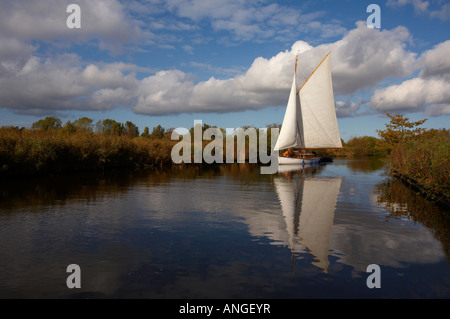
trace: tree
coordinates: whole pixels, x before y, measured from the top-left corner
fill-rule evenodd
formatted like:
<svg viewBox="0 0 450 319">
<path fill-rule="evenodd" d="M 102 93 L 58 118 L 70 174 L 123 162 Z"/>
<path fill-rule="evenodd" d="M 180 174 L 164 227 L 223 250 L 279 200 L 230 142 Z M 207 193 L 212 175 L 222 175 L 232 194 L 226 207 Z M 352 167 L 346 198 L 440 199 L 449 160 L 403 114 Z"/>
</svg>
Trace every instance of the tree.
<svg viewBox="0 0 450 319">
<path fill-rule="evenodd" d="M 143 133 L 142 131 L 141 137 L 149 138 L 150 137 L 149 128 L 147 127 L 145 127 Z"/>
<path fill-rule="evenodd" d="M 123 124 L 111 119 L 106 119 L 102 121 L 102 131 L 107 135 L 112 135 L 119 136 L 122 134 L 123 130 Z"/>
<path fill-rule="evenodd" d="M 378 139 L 374 137 L 370 136 L 364 136 L 360 137 L 354 137 L 349 140 L 345 145 L 347 149 L 351 152 L 353 156 L 372 156 L 381 155 L 379 150 L 376 147 Z"/>
<path fill-rule="evenodd" d="M 93 129 L 93 120 L 89 118 L 85 117 L 83 117 L 73 122 L 76 128 L 84 130 L 92 131 Z"/>
<path fill-rule="evenodd" d="M 135 124 L 130 121 L 128 121 L 125 123 L 124 130 L 124 134 L 130 137 L 135 137 L 139 136 L 139 129 Z"/>
<path fill-rule="evenodd" d="M 150 133 L 150 138 L 161 139 L 163 139 L 165 135 L 165 130 L 161 125 L 157 125 L 159 126 L 154 127 L 151 134 Z"/>
<path fill-rule="evenodd" d="M 401 143 L 408 141 L 422 134 L 426 129 L 424 128 L 418 128 L 416 127 L 424 123 L 428 119 L 421 120 L 414 122 L 410 122 L 409 119 L 400 114 L 396 115 L 392 115 L 387 113 L 386 115 L 390 118 L 390 123 L 386 125 L 386 130 L 376 130 L 381 139 L 376 146 L 380 149 L 390 154 L 391 150 Z"/>
<path fill-rule="evenodd" d="M 62 126 L 62 131 L 66 133 L 72 134 L 72 133 L 76 132 L 77 128 L 74 123 L 70 122 L 72 121 L 67 121 L 63 127 Z"/>
<path fill-rule="evenodd" d="M 60 129 L 62 125 L 62 121 L 59 118 L 50 116 L 33 123 L 32 125 L 32 129 L 41 129 L 45 131 L 49 130 L 50 129 L 56 129 L 54 130 Z"/>
</svg>

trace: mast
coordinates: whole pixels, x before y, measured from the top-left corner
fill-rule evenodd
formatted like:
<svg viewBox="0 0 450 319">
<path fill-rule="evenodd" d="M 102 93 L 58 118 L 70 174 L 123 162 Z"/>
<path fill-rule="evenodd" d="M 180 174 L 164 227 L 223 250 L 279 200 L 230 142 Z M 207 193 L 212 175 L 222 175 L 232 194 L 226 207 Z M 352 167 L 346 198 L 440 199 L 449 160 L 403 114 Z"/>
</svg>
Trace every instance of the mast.
<svg viewBox="0 0 450 319">
<path fill-rule="evenodd" d="M 298 115 L 296 119 L 297 128 L 299 136 L 299 142 L 301 147 L 299 148 L 303 150 L 303 154 L 305 153 L 304 150 L 304 146 L 303 141 L 299 124 L 298 119 Z M 296 78 L 297 67 L 298 55 L 300 50 L 299 50 L 296 56 L 295 67 L 295 72 L 294 70 L 295 78 Z M 299 89 L 296 94 L 297 96 L 299 93 Z"/>
<path fill-rule="evenodd" d="M 283 122 L 281 130 L 276 144 L 273 150 L 287 149 L 293 147 L 301 147 L 300 129 L 299 128 L 298 117 L 300 112 L 299 103 L 299 96 L 297 92 L 296 78 L 296 74 L 298 61 L 298 53 L 296 57 L 294 73 L 291 88 Z"/>
</svg>

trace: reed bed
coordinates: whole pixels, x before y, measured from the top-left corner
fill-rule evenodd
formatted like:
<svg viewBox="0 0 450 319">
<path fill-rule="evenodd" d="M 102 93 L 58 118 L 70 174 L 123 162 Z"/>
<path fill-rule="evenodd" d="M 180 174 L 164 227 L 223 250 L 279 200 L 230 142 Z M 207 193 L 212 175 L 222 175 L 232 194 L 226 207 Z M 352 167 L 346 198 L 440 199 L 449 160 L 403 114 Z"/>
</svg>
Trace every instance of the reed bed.
<svg viewBox="0 0 450 319">
<path fill-rule="evenodd" d="M 391 151 L 390 158 L 389 167 L 392 172 L 407 179 L 412 183 L 424 189 L 432 196 L 444 196 L 450 199 L 450 131 L 446 130 L 430 130 L 413 139 L 398 145 Z"/>
<path fill-rule="evenodd" d="M 140 137 L 117 136 L 85 130 L 68 133 L 61 130 L 37 130 L 19 129 L 12 127 L 1 127 L 0 132 L 0 176 L 17 175 L 30 175 L 82 170 L 93 170 L 128 167 L 160 166 L 171 162 L 170 151 L 176 142 L 169 139 L 152 139 Z"/>
</svg>

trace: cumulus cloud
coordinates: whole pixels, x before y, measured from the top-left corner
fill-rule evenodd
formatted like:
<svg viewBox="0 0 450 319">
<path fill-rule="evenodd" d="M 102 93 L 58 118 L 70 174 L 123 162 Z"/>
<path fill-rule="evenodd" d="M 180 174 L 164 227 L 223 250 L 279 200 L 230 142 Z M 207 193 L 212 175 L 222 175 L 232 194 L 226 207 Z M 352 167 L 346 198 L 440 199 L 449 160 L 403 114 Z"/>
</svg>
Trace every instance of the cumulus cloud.
<svg viewBox="0 0 450 319">
<path fill-rule="evenodd" d="M 336 113 L 337 117 L 350 117 L 355 116 L 355 114 L 359 111 L 361 106 L 363 102 L 362 101 L 356 102 L 352 102 L 351 100 L 347 100 L 345 101 L 336 101 L 335 103 Z"/>
<path fill-rule="evenodd" d="M 401 77 L 411 73 L 416 62 L 415 55 L 405 50 L 404 43 L 410 37 L 405 27 L 382 31 L 367 28 L 363 23 L 359 23 L 356 28 L 336 42 L 315 47 L 303 41 L 296 41 L 289 50 L 282 51 L 270 58 L 258 57 L 246 71 L 233 77 L 225 79 L 212 78 L 196 83 L 191 75 L 179 70 L 163 70 L 139 80 L 134 71 L 139 67 L 122 63 L 83 65 L 75 55 L 45 59 L 31 55 L 32 48 L 28 47 L 29 56 L 11 61 L 1 61 L 0 66 L 0 101 L 2 106 L 26 112 L 40 110 L 73 109 L 108 109 L 119 106 L 132 108 L 136 113 L 149 114 L 168 114 L 188 112 L 227 112 L 260 109 L 271 106 L 285 105 L 294 67 L 295 55 L 299 53 L 299 85 L 303 82 L 328 51 L 332 50 L 332 71 L 336 95 L 345 96 L 370 87 L 389 77 Z M 341 109 L 343 115 L 356 110 L 359 104 L 352 104 Z M 424 59 L 429 61 L 434 56 L 430 53 Z M 428 61 L 430 68 L 434 65 Z"/>
<path fill-rule="evenodd" d="M 72 54 L 67 54 L 54 59 L 44 59 L 34 56 L 30 56 L 26 59 L 21 59 L 10 61 L 0 61 L 0 105 L 14 110 L 20 113 L 35 114 L 61 110 L 103 110 L 126 105 L 132 101 L 138 82 L 135 71 L 140 70 L 138 66 L 121 63 L 112 63 L 101 66 L 90 64 L 84 67 L 79 57 Z"/>
<path fill-rule="evenodd" d="M 447 57 L 450 56 L 450 40 L 437 45 L 432 49 L 424 52 L 418 60 L 419 64 L 422 68 L 418 76 L 404 81 L 399 84 L 389 86 L 375 91 L 370 102 L 372 108 L 382 111 L 409 111 L 407 112 L 421 111 L 431 116 L 437 116 L 443 114 L 450 114 L 450 64 Z"/>
<path fill-rule="evenodd" d="M 96 1 L 84 0 L 75 1 L 81 7 L 81 29 L 68 29 L 65 21 L 69 15 L 66 11 L 68 5 L 74 2 L 69 0 L 43 0 L 37 1 L 15 0 L 2 0 L 2 6 L 0 12 L 0 28 L 2 34 L 14 39 L 21 41 L 39 40 L 44 41 L 56 41 L 61 40 L 83 43 L 90 40 L 98 41 L 100 48 L 116 51 L 123 45 L 135 40 L 139 35 L 138 23 L 127 15 L 121 3 L 117 0 L 100 0 Z"/>
<path fill-rule="evenodd" d="M 336 103 L 339 116 L 350 116 L 358 111 L 362 103 L 352 101 L 348 98 L 360 91 L 369 90 L 388 79 L 404 79 L 420 69 L 420 77 L 391 87 L 377 90 L 370 101 L 371 108 L 378 111 L 394 109 L 415 110 L 427 110 L 433 113 L 448 112 L 448 96 L 439 90 L 448 91 L 449 56 L 450 42 L 444 42 L 419 57 L 405 48 L 411 37 L 407 29 L 403 27 L 383 31 L 367 28 L 362 21 L 337 41 L 316 46 L 304 41 L 296 41 L 290 48 L 270 57 L 256 57 L 248 70 L 227 71 L 227 78 L 212 77 L 204 81 L 197 82 L 194 76 L 178 69 L 152 71 L 133 64 L 85 62 L 75 54 L 54 55 L 44 59 L 36 53 L 37 45 L 29 41 L 35 39 L 52 41 L 64 38 L 68 40 L 89 42 L 94 37 L 98 37 L 100 47 L 109 48 L 126 43 L 140 32 L 140 23 L 130 18 L 118 0 L 79 1 L 82 10 L 82 27 L 78 35 L 65 27 L 65 9 L 69 1 L 45 0 L 39 2 L 17 1 L 5 1 L 0 15 L 0 106 L 24 113 L 36 113 L 60 110 L 105 110 L 117 107 L 127 107 L 141 114 L 169 114 L 199 112 L 231 112 L 285 105 L 294 69 L 295 56 L 299 53 L 298 80 L 300 85 L 330 50 L 335 96 L 342 100 Z M 151 3 L 165 5 L 180 16 L 197 22 L 208 18 L 217 30 L 227 30 L 240 40 L 273 29 L 276 34 L 281 30 L 278 26 L 297 23 L 299 12 L 289 12 L 277 4 L 257 7 L 248 1 L 166 1 L 152 0 Z M 310 15 L 306 20 L 312 28 L 324 29 L 322 25 L 313 23 L 316 16 Z M 143 78 L 137 78 L 136 73 L 144 70 L 152 74 Z M 139 11 L 140 3 L 135 1 L 128 10 Z M 192 46 L 184 45 L 185 52 L 194 52 Z M 209 66 L 198 62 L 191 65 Z M 237 13 L 237 8 L 243 8 L 243 12 Z M 151 38 L 148 33 L 144 40 Z M 22 26 L 16 23 L 23 20 Z"/>
<path fill-rule="evenodd" d="M 373 108 L 385 111 L 399 111 L 403 110 L 412 111 L 417 111 L 422 110 L 427 105 L 450 104 L 450 82 L 447 76 L 443 78 L 433 78 L 429 79 L 417 78 L 407 80 L 398 85 L 393 85 L 386 88 L 374 91 L 371 101 Z"/>
<path fill-rule="evenodd" d="M 215 31 L 226 31 L 230 34 L 233 41 L 264 41 L 264 39 L 283 38 L 289 38 L 286 34 L 286 29 L 290 29 L 292 34 L 300 32 L 304 34 L 314 33 L 315 38 L 318 36 L 323 38 L 341 35 L 347 30 L 336 22 L 322 23 L 316 20 L 317 15 L 309 14 L 305 14 L 300 11 L 274 3 L 267 5 L 258 1 L 236 0 L 211 0 L 207 1 L 199 0 L 188 0 L 184 1 L 168 0 L 166 2 L 167 9 L 171 12 L 182 18 L 187 18 L 197 23 L 207 21 Z"/>
<path fill-rule="evenodd" d="M 420 75 L 422 77 L 428 77 L 432 76 L 450 74 L 450 61 L 449 57 L 450 51 L 450 39 L 444 42 L 437 45 L 432 49 L 424 52 L 421 58 L 424 66 L 422 71 Z"/>
<path fill-rule="evenodd" d="M 330 49 L 332 53 L 332 72 L 336 96 L 347 97 L 361 90 L 370 89 L 387 79 L 400 79 L 411 76 L 414 72 L 420 70 L 421 78 L 406 81 L 401 84 L 376 90 L 370 101 L 370 106 L 377 111 L 401 110 L 406 111 L 426 111 L 429 115 L 447 114 L 450 88 L 448 78 L 450 67 L 446 58 L 450 53 L 450 41 L 445 42 L 426 52 L 419 59 L 415 53 L 407 51 L 405 43 L 410 42 L 410 33 L 403 27 L 381 31 L 368 28 L 360 22 L 357 27 L 337 42 L 314 47 L 303 41 L 298 41 L 288 50 L 281 52 L 270 58 L 257 57 L 247 71 L 232 78 L 224 79 L 211 78 L 196 84 L 189 75 L 178 70 L 159 73 L 143 80 L 138 91 L 139 103 L 133 107 L 135 112 L 146 114 L 166 114 L 184 112 L 226 112 L 261 109 L 270 106 L 284 105 L 290 84 L 295 56 L 299 51 L 299 84 L 301 84 Z M 348 100 L 336 102 L 338 116 L 350 116 L 355 114 L 363 103 Z"/>
<path fill-rule="evenodd" d="M 360 89 L 374 86 L 381 81 L 388 78 L 400 78 L 408 75 L 416 69 L 416 53 L 408 52 L 405 48 L 405 43 L 409 41 L 410 35 L 407 29 L 403 27 L 398 27 L 392 30 L 375 31 L 366 27 L 361 21 L 356 28 L 352 30 L 341 40 L 332 45 L 333 53 L 333 75 L 336 92 L 342 94 L 348 94 L 353 93 Z"/>
<path fill-rule="evenodd" d="M 226 79 L 213 78 L 195 84 L 189 76 L 179 71 L 171 77 L 171 85 L 167 83 L 168 73 L 160 74 L 150 77 L 152 85 L 141 86 L 139 99 L 140 103 L 133 108 L 135 112 L 147 114 L 159 114 L 183 112 L 225 112 L 261 109 L 267 107 L 285 105 L 294 70 L 295 55 L 299 53 L 298 79 L 300 85 L 314 69 L 324 56 L 331 50 L 333 81 L 336 95 L 345 96 L 354 94 L 360 90 L 368 89 L 388 78 L 400 78 L 410 75 L 417 67 L 416 54 L 406 51 L 404 43 L 410 39 L 409 32 L 403 27 L 382 31 L 367 28 L 363 23 L 358 23 L 357 27 L 337 42 L 314 47 L 303 41 L 297 41 L 289 50 L 283 51 L 270 58 L 257 57 L 247 71 L 232 78 Z M 358 110 L 361 103 L 342 104 L 339 115 L 348 116 Z M 170 107 L 166 101 L 171 101 Z"/>
</svg>

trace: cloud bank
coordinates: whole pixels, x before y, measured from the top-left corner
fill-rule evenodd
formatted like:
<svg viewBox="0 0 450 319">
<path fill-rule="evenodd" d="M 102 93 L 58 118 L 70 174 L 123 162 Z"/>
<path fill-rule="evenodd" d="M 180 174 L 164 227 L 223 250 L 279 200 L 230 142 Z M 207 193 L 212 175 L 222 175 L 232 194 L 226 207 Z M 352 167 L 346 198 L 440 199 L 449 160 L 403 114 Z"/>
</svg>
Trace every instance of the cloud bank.
<svg viewBox="0 0 450 319">
<path fill-rule="evenodd" d="M 90 45 L 94 42 L 99 48 L 115 53 L 137 40 L 151 42 L 151 36 L 136 15 L 131 16 L 126 12 L 139 11 L 139 3 L 135 2 L 126 10 L 118 0 L 79 1 L 80 5 L 90 8 L 83 17 L 83 27 L 79 33 L 72 33 L 65 26 L 65 16 L 59 13 L 69 2 L 54 0 L 45 0 L 38 3 L 17 1 L 4 1 L 0 14 L 0 106 L 24 114 L 42 114 L 65 110 L 108 110 L 119 107 L 132 109 L 135 113 L 153 115 L 205 112 L 236 112 L 285 105 L 294 68 L 295 56 L 299 53 L 299 84 L 301 84 L 330 49 L 334 89 L 338 116 L 354 116 L 365 102 L 374 112 L 397 111 L 420 111 L 432 115 L 449 114 L 450 93 L 450 41 L 444 42 L 419 56 L 406 48 L 412 37 L 406 28 L 400 27 L 390 30 L 369 29 L 362 21 L 336 41 L 315 46 L 304 41 L 295 41 L 291 47 L 271 57 L 256 57 L 249 67 L 234 77 L 223 79 L 212 77 L 205 81 L 196 81 L 195 76 L 178 69 L 161 70 L 139 78 L 137 72 L 152 71 L 134 64 L 118 62 L 110 63 L 87 62 L 75 54 L 52 54 L 44 56 L 37 53 L 38 46 L 33 39 L 64 46 L 68 41 Z M 291 15 L 282 6 L 274 5 L 257 8 L 250 3 L 241 1 L 214 2 L 221 5 L 214 7 L 210 2 L 190 0 L 186 2 L 167 1 L 164 8 L 190 21 L 200 22 L 208 19 L 215 30 L 225 30 L 240 42 L 265 32 L 262 22 L 272 25 L 277 34 L 282 35 L 277 25 L 291 21 Z M 369 102 L 351 99 L 361 93 L 370 94 L 374 90 Z M 243 9 L 240 14 L 231 14 L 239 8 Z M 385 86 L 389 82 L 397 81 L 395 85 Z M 162 1 L 149 1 L 155 5 Z M 16 21 L 24 21 L 19 27 Z M 184 27 L 178 23 L 174 27 Z M 311 23 L 315 20 L 309 17 Z"/>
</svg>

